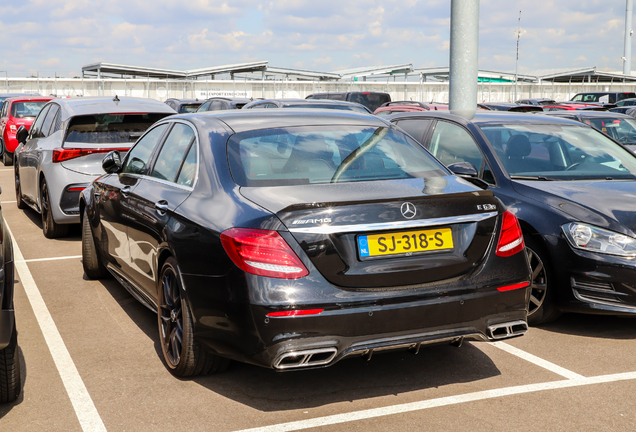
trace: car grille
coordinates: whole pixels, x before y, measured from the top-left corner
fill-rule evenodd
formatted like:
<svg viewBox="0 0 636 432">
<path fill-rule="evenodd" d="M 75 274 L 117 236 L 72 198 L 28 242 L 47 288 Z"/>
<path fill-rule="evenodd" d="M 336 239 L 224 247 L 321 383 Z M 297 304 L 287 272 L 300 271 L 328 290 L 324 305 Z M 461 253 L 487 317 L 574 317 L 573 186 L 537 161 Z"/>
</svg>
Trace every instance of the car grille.
<svg viewBox="0 0 636 432">
<path fill-rule="evenodd" d="M 572 278 L 571 281 L 572 288 L 576 297 L 582 300 L 592 302 L 604 302 L 623 303 L 621 296 L 628 295 L 616 291 L 611 283 L 588 280 L 584 280 L 579 278 Z"/>
</svg>

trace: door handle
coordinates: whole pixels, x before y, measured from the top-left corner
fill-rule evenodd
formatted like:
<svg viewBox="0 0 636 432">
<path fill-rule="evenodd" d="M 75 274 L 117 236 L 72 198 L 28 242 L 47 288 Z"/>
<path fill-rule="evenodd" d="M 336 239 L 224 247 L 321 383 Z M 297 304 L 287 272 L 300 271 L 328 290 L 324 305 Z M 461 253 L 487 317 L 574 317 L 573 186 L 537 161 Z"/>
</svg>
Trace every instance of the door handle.
<svg viewBox="0 0 636 432">
<path fill-rule="evenodd" d="M 155 207 L 158 211 L 161 214 L 165 214 L 168 210 L 168 202 L 164 200 L 161 200 L 155 203 Z"/>
<path fill-rule="evenodd" d="M 120 190 L 121 194 L 125 197 L 131 192 L 131 187 L 129 186 L 125 186 Z"/>
</svg>

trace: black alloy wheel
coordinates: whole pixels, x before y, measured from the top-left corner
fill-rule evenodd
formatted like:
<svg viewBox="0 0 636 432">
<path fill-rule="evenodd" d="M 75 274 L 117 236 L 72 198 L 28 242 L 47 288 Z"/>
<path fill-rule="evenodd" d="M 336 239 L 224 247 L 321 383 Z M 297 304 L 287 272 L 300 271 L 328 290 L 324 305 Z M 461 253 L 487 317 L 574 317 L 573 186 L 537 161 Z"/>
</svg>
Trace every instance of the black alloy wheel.
<svg viewBox="0 0 636 432">
<path fill-rule="evenodd" d="M 19 357 L 19 353 L 17 339 L 17 330 L 14 324 L 9 345 L 0 351 L 0 403 L 5 403 L 14 401 L 19 395 L 21 391 L 21 373 Z"/>
<path fill-rule="evenodd" d="M 84 208 L 82 223 L 82 263 L 85 274 L 91 280 L 108 278 L 110 274 L 100 259 L 99 252 L 96 247 L 91 228 L 87 209 Z"/>
<path fill-rule="evenodd" d="M 15 165 L 14 170 L 15 181 L 15 185 L 16 201 L 18 209 L 24 209 L 28 206 L 24 203 L 23 198 L 21 191 L 21 186 L 19 174 L 19 170 L 17 165 Z"/>
<path fill-rule="evenodd" d="M 41 184 L 41 211 L 43 232 L 45 237 L 51 239 L 66 236 L 70 225 L 64 224 L 58 224 L 54 221 L 51 210 L 50 201 L 50 197 L 46 180 L 44 178 Z"/>
<path fill-rule="evenodd" d="M 180 274 L 176 260 L 170 256 L 161 268 L 159 285 L 159 303 L 158 316 L 159 336 L 164 359 L 168 368 L 173 375 L 181 377 L 195 376 L 201 374 L 220 372 L 228 367 L 229 360 L 209 353 L 194 340 L 192 314 L 181 286 Z"/>
<path fill-rule="evenodd" d="M 558 318 L 562 313 L 555 308 L 552 300 L 553 294 L 553 290 L 551 271 L 548 261 L 535 243 L 527 239 L 526 244 L 526 252 L 531 271 L 531 289 L 528 313 L 528 323 L 531 325 L 538 325 L 550 322 Z"/>
</svg>

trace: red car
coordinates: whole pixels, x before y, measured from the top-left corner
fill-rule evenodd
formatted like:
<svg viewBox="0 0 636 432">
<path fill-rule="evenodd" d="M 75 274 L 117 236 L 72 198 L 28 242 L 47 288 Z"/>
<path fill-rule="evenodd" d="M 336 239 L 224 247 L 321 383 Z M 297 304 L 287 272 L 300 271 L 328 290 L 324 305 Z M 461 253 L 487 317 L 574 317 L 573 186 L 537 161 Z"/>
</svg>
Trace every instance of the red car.
<svg viewBox="0 0 636 432">
<path fill-rule="evenodd" d="M 428 111 L 430 109 L 427 105 L 420 102 L 412 101 L 395 101 L 391 102 L 387 102 L 383 104 L 375 110 L 374 114 L 382 117 L 396 112 Z"/>
<path fill-rule="evenodd" d="M 49 101 L 54 98 L 50 97 L 34 96 L 21 96 L 9 98 L 5 100 L 0 111 L 0 132 L 2 148 L 2 160 L 5 166 L 11 166 L 13 162 L 13 154 L 18 145 L 16 134 L 18 128 L 23 124 L 28 130 L 43 106 Z"/>
<path fill-rule="evenodd" d="M 575 103 L 567 102 L 565 103 L 557 103 L 549 105 L 543 105 L 542 107 L 544 111 L 554 111 L 577 110 L 606 111 L 609 107 L 597 104 L 579 103 Z"/>
</svg>

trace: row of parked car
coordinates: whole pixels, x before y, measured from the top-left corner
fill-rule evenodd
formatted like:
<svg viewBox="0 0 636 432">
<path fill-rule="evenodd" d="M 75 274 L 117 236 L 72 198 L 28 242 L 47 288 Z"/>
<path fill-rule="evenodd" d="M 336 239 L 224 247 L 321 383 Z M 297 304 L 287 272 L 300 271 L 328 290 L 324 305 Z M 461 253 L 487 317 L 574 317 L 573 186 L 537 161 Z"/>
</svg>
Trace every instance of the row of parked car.
<svg viewBox="0 0 636 432">
<path fill-rule="evenodd" d="M 542 115 L 481 110 L 470 120 L 438 107 L 400 102 L 405 108 L 365 92 L 355 101 L 314 98 L 306 100 L 244 100 L 215 98 L 199 103 L 127 98 L 52 99 L 44 104 L 30 128 L 20 124 L 14 136 L 18 143 L 13 156 L 17 205 L 40 213 L 46 238 L 64 236 L 70 223 L 82 224 L 82 263 L 88 278 L 114 277 L 156 315 L 164 362 L 177 377 L 222 371 L 232 359 L 280 370 L 325 367 L 350 356 L 372 356 L 374 352 L 405 347 L 417 353 L 422 345 L 445 343 L 460 345 L 463 340 L 500 340 L 525 334 L 528 324 L 548 323 L 564 311 L 632 315 L 636 312 L 634 203 L 625 197 L 636 196 L 636 157 L 610 133 L 620 123 L 583 117 L 573 121 L 558 113 Z M 3 290 L 2 309 L 12 312 L 9 290 Z M 392 111 L 384 117 L 369 115 L 373 110 Z M 0 351 L 6 334 L 0 325 Z M 15 373 L 1 370 L 0 379 Z"/>
</svg>

